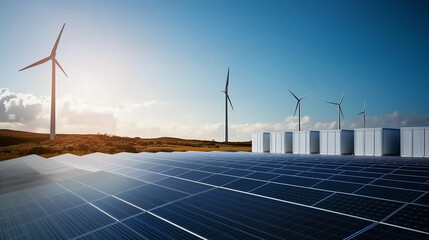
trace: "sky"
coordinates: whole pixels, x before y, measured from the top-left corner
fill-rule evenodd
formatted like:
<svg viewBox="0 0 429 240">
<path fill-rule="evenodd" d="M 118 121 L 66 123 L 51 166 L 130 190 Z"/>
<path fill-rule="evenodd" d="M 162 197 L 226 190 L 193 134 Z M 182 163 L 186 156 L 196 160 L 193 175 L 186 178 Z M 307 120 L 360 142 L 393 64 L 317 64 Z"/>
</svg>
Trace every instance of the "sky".
<svg viewBox="0 0 429 240">
<path fill-rule="evenodd" d="M 224 140 L 225 97 L 221 91 L 225 86 L 227 68 L 231 67 L 229 93 L 235 110 L 229 109 L 229 139 L 233 141 L 250 140 L 252 132 L 297 130 L 298 120 L 294 113 L 296 103 L 288 89 L 300 96 L 310 93 L 301 103 L 302 129 L 336 129 L 337 109 L 325 101 L 338 101 L 344 91 L 342 127 L 351 129 L 363 126 L 360 113 L 366 100 L 367 127 L 429 126 L 429 1 L 333 0 L 254 1 L 250 0 L 140 1 L 48 1 L 2 0 L 0 6 L 0 128 L 44 132 L 49 132 L 51 84 L 51 64 L 47 63 L 21 72 L 17 71 L 49 55 L 62 26 L 66 23 L 57 51 L 57 59 L 67 73 L 67 78 L 57 69 L 56 91 L 57 95 L 57 133 L 105 133 L 123 136 L 154 137 L 168 136 L 187 138 Z"/>
</svg>

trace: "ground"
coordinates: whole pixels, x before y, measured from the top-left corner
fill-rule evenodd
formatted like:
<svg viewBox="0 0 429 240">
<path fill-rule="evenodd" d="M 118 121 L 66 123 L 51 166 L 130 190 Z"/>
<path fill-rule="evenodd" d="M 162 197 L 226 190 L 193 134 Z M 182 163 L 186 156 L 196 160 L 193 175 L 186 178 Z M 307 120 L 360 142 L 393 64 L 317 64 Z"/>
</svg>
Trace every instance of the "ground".
<svg viewBox="0 0 429 240">
<path fill-rule="evenodd" d="M 19 157 L 31 154 L 36 154 L 45 157 L 50 157 L 67 153 L 79 155 L 83 155 L 96 152 L 108 153 L 112 154 L 122 152 L 161 152 L 184 151 L 251 151 L 251 142 L 232 142 L 228 143 L 212 141 L 182 139 L 166 137 L 149 139 L 136 137 L 135 138 L 123 137 L 105 134 L 57 134 L 55 140 L 49 140 L 49 134 L 45 134 L 10 130 L 1 129 L 0 132 L 0 161 Z"/>
</svg>

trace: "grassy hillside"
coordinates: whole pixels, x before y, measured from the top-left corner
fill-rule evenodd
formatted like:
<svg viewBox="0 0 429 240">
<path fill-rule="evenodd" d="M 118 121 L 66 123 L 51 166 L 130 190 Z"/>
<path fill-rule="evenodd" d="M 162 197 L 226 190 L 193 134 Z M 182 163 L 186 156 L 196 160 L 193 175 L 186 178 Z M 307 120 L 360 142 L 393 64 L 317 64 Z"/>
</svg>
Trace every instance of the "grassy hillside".
<svg viewBox="0 0 429 240">
<path fill-rule="evenodd" d="M 211 141 L 191 140 L 167 137 L 150 139 L 122 137 L 103 134 L 58 134 L 55 140 L 49 141 L 49 134 L 45 134 L 8 130 L 0 130 L 0 161 L 32 154 L 36 154 L 45 157 L 49 157 L 69 153 L 81 155 L 97 152 L 110 153 L 110 154 L 122 152 L 161 152 L 184 151 L 251 151 L 251 142 L 232 142 L 227 144 L 220 142 Z"/>
</svg>

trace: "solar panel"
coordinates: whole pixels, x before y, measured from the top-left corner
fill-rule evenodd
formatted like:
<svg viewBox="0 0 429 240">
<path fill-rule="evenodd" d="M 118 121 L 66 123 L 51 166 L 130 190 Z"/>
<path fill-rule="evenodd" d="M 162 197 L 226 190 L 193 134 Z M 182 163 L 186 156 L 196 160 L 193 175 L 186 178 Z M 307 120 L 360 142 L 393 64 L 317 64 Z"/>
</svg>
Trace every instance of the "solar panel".
<svg viewBox="0 0 429 240">
<path fill-rule="evenodd" d="M 364 240 L 371 239 L 377 240 L 394 239 L 420 240 L 425 239 L 429 239 L 429 236 L 425 234 L 405 229 L 382 224 L 377 224 L 377 225 L 362 233 L 353 238 L 354 239 Z"/>
<path fill-rule="evenodd" d="M 397 225 L 411 228 L 419 230 L 426 232 L 429 232 L 429 207 L 425 206 L 421 206 L 413 204 L 409 204 L 388 219 L 387 222 Z"/>
<path fill-rule="evenodd" d="M 309 189 L 295 186 L 290 186 L 279 184 L 273 183 L 269 183 L 251 191 L 253 193 L 274 198 L 292 202 L 310 205 L 310 206 L 319 201 L 332 194 L 332 193 L 327 192 L 313 189 Z"/>
<path fill-rule="evenodd" d="M 322 201 L 315 205 L 317 207 L 356 216 L 362 217 L 368 219 L 379 221 L 383 219 L 388 216 L 403 205 L 402 203 L 395 202 L 365 197 L 360 196 L 348 195 L 340 193 L 337 193 Z"/>
<path fill-rule="evenodd" d="M 277 154 L 258 154 L 242 152 L 174 152 L 170 153 L 123 153 L 112 155 L 98 153 L 81 156 L 68 154 L 47 159 L 33 155 L 21 158 L 0 162 L 0 239 L 202 239 L 262 239 L 429 239 L 429 161 L 417 158 L 336 156 Z"/>
<path fill-rule="evenodd" d="M 347 192 L 352 193 L 364 186 L 363 185 L 354 183 L 341 182 L 339 181 L 326 180 L 321 182 L 320 182 L 313 186 L 316 188 L 334 191 L 343 192 Z"/>
<path fill-rule="evenodd" d="M 386 187 L 374 186 L 368 185 L 357 191 L 356 194 L 375 197 L 380 198 L 394 200 L 407 202 L 411 202 L 423 194 L 423 192 L 411 190 L 398 189 Z"/>
</svg>

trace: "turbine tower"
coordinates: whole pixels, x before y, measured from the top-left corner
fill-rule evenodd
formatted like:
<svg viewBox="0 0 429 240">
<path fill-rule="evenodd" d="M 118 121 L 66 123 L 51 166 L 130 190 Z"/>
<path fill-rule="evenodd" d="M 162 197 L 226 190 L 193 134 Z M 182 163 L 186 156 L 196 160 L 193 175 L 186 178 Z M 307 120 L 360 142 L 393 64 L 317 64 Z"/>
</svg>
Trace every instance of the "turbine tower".
<svg viewBox="0 0 429 240">
<path fill-rule="evenodd" d="M 344 118 L 343 112 L 341 106 L 341 104 L 343 100 L 345 92 L 344 91 L 339 102 L 338 103 L 330 102 L 326 102 L 330 104 L 337 105 L 338 107 L 338 128 L 340 131 L 341 127 L 341 118 L 339 118 L 342 116 Z M 340 115 L 341 113 L 341 116 Z"/>
<path fill-rule="evenodd" d="M 55 138 L 55 95 L 55 65 L 57 65 L 66 76 L 68 76 L 67 75 L 59 63 L 56 59 L 56 51 L 63 31 L 65 24 L 65 22 L 61 30 L 53 48 L 51 52 L 50 56 L 47 57 L 39 61 L 19 70 L 20 71 L 39 65 L 44 63 L 50 60 L 52 61 L 52 87 L 51 92 L 52 90 L 51 97 L 51 111 L 50 132 L 50 140 L 56 139 Z"/>
<path fill-rule="evenodd" d="M 308 93 L 303 96 L 304 97 L 298 98 L 290 89 L 289 91 L 297 101 L 297 102 L 294 115 L 295 116 L 298 108 L 298 115 L 299 123 L 299 127 L 298 125 L 299 129 L 297 130 L 301 131 L 301 127 L 300 114 L 300 103 L 302 99 L 308 95 Z"/>
<path fill-rule="evenodd" d="M 358 114 L 359 115 L 363 114 L 363 128 L 366 128 L 366 100 L 364 103 L 363 111 Z"/>
<path fill-rule="evenodd" d="M 227 77 L 226 84 L 224 91 L 220 91 L 223 92 L 225 95 L 225 142 L 228 142 L 228 101 L 233 111 L 234 109 L 232 103 L 229 97 L 228 91 L 229 81 L 229 76 L 230 68 L 228 67 Z"/>
</svg>

